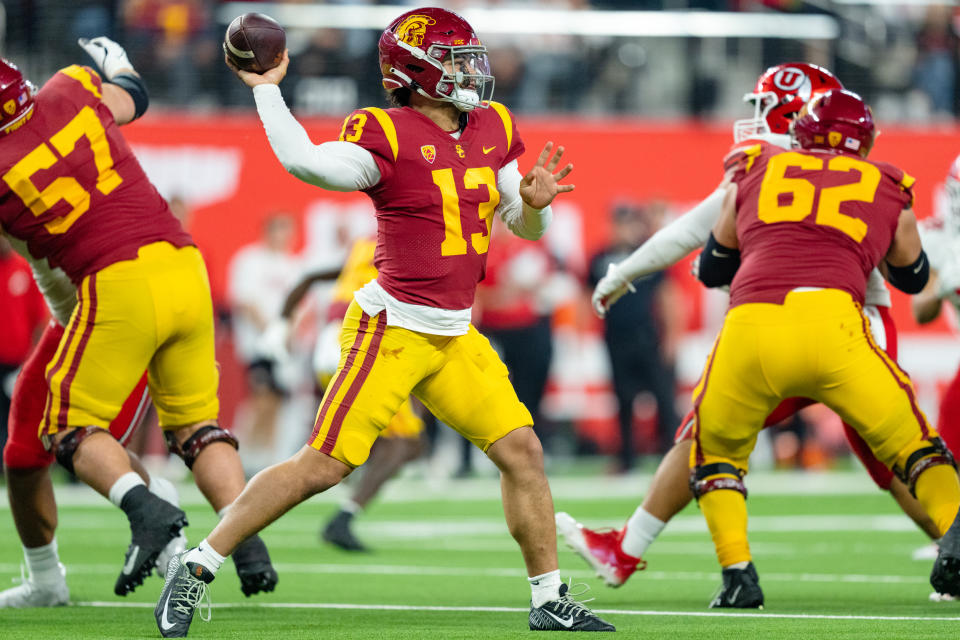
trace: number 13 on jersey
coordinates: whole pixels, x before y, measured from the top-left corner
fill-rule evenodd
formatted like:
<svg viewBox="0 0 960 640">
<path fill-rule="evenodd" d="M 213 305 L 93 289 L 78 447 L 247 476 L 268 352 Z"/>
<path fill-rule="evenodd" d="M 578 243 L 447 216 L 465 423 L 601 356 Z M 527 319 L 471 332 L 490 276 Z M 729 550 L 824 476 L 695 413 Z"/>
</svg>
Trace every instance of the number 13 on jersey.
<svg viewBox="0 0 960 640">
<path fill-rule="evenodd" d="M 441 244 L 441 256 L 465 255 L 467 251 L 467 243 L 462 230 L 460 200 L 457 188 L 457 181 L 451 168 L 432 170 L 433 183 L 440 189 L 442 197 L 442 207 L 445 230 L 444 240 Z M 485 231 L 471 233 L 471 245 L 477 254 L 484 254 L 488 251 L 493 214 L 500 201 L 500 194 L 496 187 L 496 176 L 492 168 L 488 167 L 468 168 L 462 177 L 462 183 L 465 189 L 478 189 L 482 184 L 488 187 L 489 198 L 486 202 L 480 203 L 478 209 L 478 217 L 485 223 Z"/>
</svg>

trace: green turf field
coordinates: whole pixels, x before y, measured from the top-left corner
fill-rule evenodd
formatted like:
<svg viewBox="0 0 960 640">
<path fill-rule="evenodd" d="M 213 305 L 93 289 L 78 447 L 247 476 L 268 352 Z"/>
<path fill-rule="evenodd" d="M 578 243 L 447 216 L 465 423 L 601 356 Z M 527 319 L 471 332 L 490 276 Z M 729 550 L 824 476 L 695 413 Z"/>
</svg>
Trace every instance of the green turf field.
<svg viewBox="0 0 960 640">
<path fill-rule="evenodd" d="M 570 551 L 561 552 L 562 574 L 591 586 L 592 606 L 631 638 L 918 638 L 955 637 L 960 631 L 960 603 L 929 603 L 929 561 L 913 561 L 909 554 L 925 541 L 885 495 L 871 489 L 856 473 L 831 476 L 758 475 L 750 478 L 751 541 L 768 607 L 762 612 L 720 613 L 705 608 L 719 583 L 719 572 L 702 518 L 693 505 L 669 526 L 648 555 L 649 568 L 616 591 L 603 586 Z M 276 593 L 244 599 L 229 560 L 212 586 L 212 622 L 194 621 L 190 638 L 498 638 L 531 637 L 525 625 L 529 595 L 519 554 L 503 523 L 495 478 L 441 484 L 403 480 L 357 522 L 357 533 L 377 551 L 356 556 L 318 544 L 317 529 L 342 493 L 319 497 L 293 510 L 264 533 L 281 577 Z M 59 543 L 74 606 L 54 610 L 0 611 L 0 638 L 159 638 L 151 612 L 162 583 L 154 576 L 132 596 L 117 599 L 111 592 L 129 536 L 123 514 L 86 489 L 61 491 Z M 621 523 L 636 506 L 632 493 L 643 491 L 643 478 L 573 478 L 555 480 L 556 505 L 593 525 Z M 5 503 L 0 501 L 0 581 L 4 587 L 20 574 L 21 551 Z M 195 491 L 186 491 L 190 542 L 199 541 L 216 519 L 201 503 Z"/>
</svg>

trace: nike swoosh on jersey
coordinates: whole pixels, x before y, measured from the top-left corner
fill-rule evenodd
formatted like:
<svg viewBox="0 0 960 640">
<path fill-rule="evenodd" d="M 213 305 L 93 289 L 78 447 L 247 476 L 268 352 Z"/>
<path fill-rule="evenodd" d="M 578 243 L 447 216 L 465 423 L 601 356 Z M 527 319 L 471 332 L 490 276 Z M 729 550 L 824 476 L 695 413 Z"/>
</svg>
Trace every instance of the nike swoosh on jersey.
<svg viewBox="0 0 960 640">
<path fill-rule="evenodd" d="M 496 150 L 496 145 L 493 146 L 488 148 L 484 146 L 482 149 L 483 154 L 488 154 L 494 150 L 495 148 Z"/>
<path fill-rule="evenodd" d="M 920 263 L 913 271 L 914 274 L 918 274 L 923 267 L 926 259 L 922 259 Z"/>
<path fill-rule="evenodd" d="M 160 622 L 161 626 L 164 631 L 168 631 L 174 627 L 176 623 L 169 622 L 167 617 L 170 597 L 172 596 L 172 588 L 164 604 L 163 614 L 162 614 Z"/>
<path fill-rule="evenodd" d="M 711 252 L 712 255 L 717 258 L 725 258 L 730 257 L 722 252 L 718 252 L 716 249 L 712 249 Z"/>
<path fill-rule="evenodd" d="M 572 616 L 568 618 L 561 618 L 549 611 L 544 610 L 544 612 L 555 620 L 565 628 L 571 628 L 573 624 L 573 620 Z"/>
<path fill-rule="evenodd" d="M 134 545 L 131 549 L 131 553 L 127 560 L 122 569 L 122 574 L 128 575 L 132 572 L 140 549 L 139 545 Z"/>
</svg>

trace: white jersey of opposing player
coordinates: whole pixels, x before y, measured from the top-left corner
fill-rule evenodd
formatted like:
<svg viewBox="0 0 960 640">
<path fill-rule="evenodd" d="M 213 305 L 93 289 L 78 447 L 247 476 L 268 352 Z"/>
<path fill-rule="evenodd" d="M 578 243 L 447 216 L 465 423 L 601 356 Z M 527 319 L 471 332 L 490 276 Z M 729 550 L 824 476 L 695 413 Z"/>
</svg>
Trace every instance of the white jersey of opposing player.
<svg viewBox="0 0 960 640">
<path fill-rule="evenodd" d="M 15 251 L 28 261 L 38 288 L 41 292 L 53 317 L 62 326 L 66 328 L 77 302 L 76 288 L 67 275 L 58 268 L 52 268 L 46 259 L 36 259 L 30 253 L 25 242 L 11 236 L 5 236 Z"/>
<path fill-rule="evenodd" d="M 693 208 L 659 230 L 632 254 L 617 266 L 620 277 L 628 281 L 668 268 L 704 245 L 714 225 L 721 215 L 724 188 L 718 187 L 715 191 Z M 865 296 L 865 304 L 888 307 L 892 304 L 890 294 L 879 271 L 875 268 L 869 276 Z M 790 138 L 783 134 L 759 135 L 750 141 L 745 141 L 742 145 L 763 141 L 782 148 L 790 148 Z"/>
<path fill-rule="evenodd" d="M 953 281 L 959 287 L 950 289 L 942 297 L 954 305 L 955 309 L 960 313 L 960 257 L 960 235 L 952 233 L 937 219 L 927 219 L 920 222 L 919 231 L 922 245 L 930 263 L 931 269 L 935 270 L 942 283 L 941 288 L 948 281 Z"/>
</svg>

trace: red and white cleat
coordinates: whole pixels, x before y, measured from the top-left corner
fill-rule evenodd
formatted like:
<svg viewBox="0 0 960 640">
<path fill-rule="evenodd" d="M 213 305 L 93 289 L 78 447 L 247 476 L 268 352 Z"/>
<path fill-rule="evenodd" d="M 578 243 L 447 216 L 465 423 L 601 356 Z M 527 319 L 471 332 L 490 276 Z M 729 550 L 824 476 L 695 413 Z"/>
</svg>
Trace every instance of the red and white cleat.
<svg viewBox="0 0 960 640">
<path fill-rule="evenodd" d="M 624 553 L 620 544 L 623 534 L 623 529 L 593 530 L 585 527 L 566 512 L 558 512 L 555 516 L 557 528 L 568 546 L 582 557 L 610 587 L 620 587 L 637 570 L 646 568 L 646 563 L 640 558 Z"/>
</svg>

